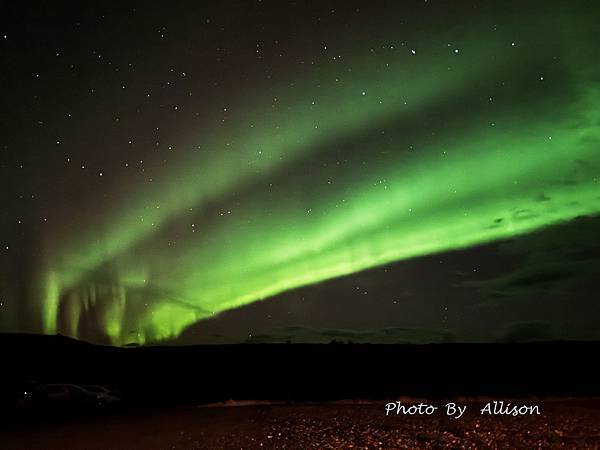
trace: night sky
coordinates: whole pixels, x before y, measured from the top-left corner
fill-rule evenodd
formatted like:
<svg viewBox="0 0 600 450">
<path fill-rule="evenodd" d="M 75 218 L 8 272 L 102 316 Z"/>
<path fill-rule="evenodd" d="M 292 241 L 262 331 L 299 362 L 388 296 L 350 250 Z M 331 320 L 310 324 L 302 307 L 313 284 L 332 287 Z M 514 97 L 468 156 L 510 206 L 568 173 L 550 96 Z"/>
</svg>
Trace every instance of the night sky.
<svg viewBox="0 0 600 450">
<path fill-rule="evenodd" d="M 0 176 L 3 184 L 0 223 L 0 332 L 60 333 L 94 342 L 114 344 L 165 342 L 181 344 L 251 342 L 429 342 L 599 338 L 600 212 L 600 11 L 596 2 L 429 2 L 298 2 L 270 1 L 190 2 L 3 2 L 0 7 L 0 77 L 2 117 L 0 124 Z"/>
</svg>

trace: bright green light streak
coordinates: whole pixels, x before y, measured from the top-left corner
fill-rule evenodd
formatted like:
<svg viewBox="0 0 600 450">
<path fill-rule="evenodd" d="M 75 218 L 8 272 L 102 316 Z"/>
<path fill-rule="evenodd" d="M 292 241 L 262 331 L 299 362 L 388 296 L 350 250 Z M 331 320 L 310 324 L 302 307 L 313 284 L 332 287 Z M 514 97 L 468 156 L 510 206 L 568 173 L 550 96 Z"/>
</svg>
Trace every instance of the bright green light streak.
<svg viewBox="0 0 600 450">
<path fill-rule="evenodd" d="M 487 122 L 466 123 L 462 135 L 451 134 L 424 141 L 427 149 L 423 156 L 399 157 L 389 165 L 373 164 L 362 177 L 350 172 L 341 189 L 323 189 L 319 196 L 298 196 L 298 186 L 283 186 L 277 195 L 249 198 L 216 226 L 202 229 L 174 256 L 155 251 L 149 237 L 164 224 L 191 207 L 201 210 L 206 201 L 223 198 L 254 178 L 263 178 L 286 166 L 292 166 L 311 153 L 329 149 L 348 134 L 356 135 L 392 118 L 399 121 L 467 89 L 472 82 L 491 75 L 502 66 L 502 58 L 495 56 L 478 65 L 492 49 L 486 44 L 447 71 L 448 62 L 437 54 L 432 63 L 402 59 L 385 69 L 355 71 L 337 81 L 333 71 L 306 79 L 296 95 L 283 90 L 277 96 L 284 106 L 272 112 L 270 106 L 259 106 L 231 120 L 238 125 L 205 137 L 203 147 L 210 149 L 195 160 L 186 159 L 160 182 L 129 197 L 105 215 L 102 225 L 83 231 L 74 242 L 54 254 L 48 269 L 44 322 L 47 332 L 54 331 L 61 292 L 71 292 L 67 306 L 71 334 L 78 334 L 76 325 L 84 309 L 98 308 L 101 326 L 114 344 L 131 339 L 132 328 L 140 342 L 171 337 L 196 320 L 292 289 L 390 262 L 519 235 L 561 221 L 600 211 L 598 176 L 600 135 L 597 90 L 576 67 L 572 74 L 584 77 L 577 99 L 563 113 L 534 118 L 516 114 L 517 120 L 492 133 Z M 106 261 L 113 261 L 118 269 L 117 291 L 88 293 L 83 277 Z M 397 142 L 368 150 L 396 152 L 401 143 Z M 317 172 L 309 177 L 314 183 L 325 182 Z M 143 259 L 137 260 L 127 253 L 134 247 Z M 145 288 L 154 290 L 151 298 L 144 297 Z M 309 99 L 315 91 L 315 106 Z"/>
<path fill-rule="evenodd" d="M 377 175 L 389 180 L 385 186 L 359 185 L 341 207 L 336 207 L 334 199 L 319 200 L 307 219 L 307 208 L 286 208 L 285 199 L 279 204 L 258 201 L 191 245 L 186 258 L 178 257 L 174 271 L 167 270 L 157 277 L 156 283 L 176 290 L 190 305 L 217 312 L 232 308 L 300 286 L 317 282 L 394 261 L 514 236 L 581 215 L 600 212 L 598 144 L 600 129 L 593 127 L 574 133 L 569 129 L 554 129 L 550 140 L 545 126 L 528 127 L 527 134 L 519 133 L 498 134 L 493 140 L 462 140 L 459 148 L 444 147 L 452 157 L 437 157 L 391 167 Z M 285 212 L 279 215 L 260 215 L 266 211 Z M 571 185 L 560 182 L 565 176 L 570 177 Z M 577 159 L 587 161 L 583 169 Z M 571 178 L 574 169 L 578 170 L 576 179 Z"/>
</svg>

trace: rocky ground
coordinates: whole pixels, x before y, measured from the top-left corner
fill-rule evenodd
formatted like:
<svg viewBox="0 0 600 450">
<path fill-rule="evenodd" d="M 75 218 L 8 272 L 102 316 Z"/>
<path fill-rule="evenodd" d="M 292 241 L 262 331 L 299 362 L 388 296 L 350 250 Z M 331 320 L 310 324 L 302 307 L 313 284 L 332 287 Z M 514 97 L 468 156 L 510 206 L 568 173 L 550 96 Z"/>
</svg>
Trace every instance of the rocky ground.
<svg viewBox="0 0 600 450">
<path fill-rule="evenodd" d="M 158 449 L 314 449 L 427 449 L 536 448 L 600 449 L 600 399 L 572 400 L 528 399 L 519 402 L 540 405 L 542 415 L 517 417 L 507 416 L 482 416 L 479 411 L 486 401 L 464 400 L 452 400 L 469 407 L 461 419 L 448 418 L 443 410 L 431 416 L 419 416 L 385 415 L 384 402 L 287 405 L 236 404 L 181 408 L 145 413 L 122 413 L 115 415 L 77 420 L 59 421 L 52 424 L 24 425 L 13 429 L 0 431 L 0 448 L 7 449 Z M 443 406 L 445 401 L 429 401 L 433 404 Z M 408 404 L 418 400 L 404 400 Z"/>
</svg>

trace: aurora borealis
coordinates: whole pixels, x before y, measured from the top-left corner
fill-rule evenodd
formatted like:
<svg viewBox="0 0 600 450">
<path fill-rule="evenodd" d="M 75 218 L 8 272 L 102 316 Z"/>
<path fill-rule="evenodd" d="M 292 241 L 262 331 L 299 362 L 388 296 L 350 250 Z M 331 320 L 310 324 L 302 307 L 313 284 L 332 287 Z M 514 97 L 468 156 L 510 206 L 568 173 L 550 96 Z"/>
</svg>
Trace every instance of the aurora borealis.
<svg viewBox="0 0 600 450">
<path fill-rule="evenodd" d="M 175 338 L 187 327 L 234 309 L 301 288 L 404 261 L 513 239 L 600 213 L 600 49 L 597 39 L 599 14 L 593 3 L 505 5 L 463 3 L 459 6 L 430 1 L 395 5 L 337 2 L 315 6 L 264 2 L 224 5 L 87 7 L 26 13 L 14 5 L 5 7 L 10 22 L 2 32 L 4 105 L 2 171 L 6 209 L 2 216 L 2 274 L 0 322 L 1 329 L 63 334 L 118 345 L 133 341 L 141 343 Z M 591 238 L 580 245 L 591 250 L 599 244 Z M 54 37 L 40 42 L 45 31 Z"/>
</svg>

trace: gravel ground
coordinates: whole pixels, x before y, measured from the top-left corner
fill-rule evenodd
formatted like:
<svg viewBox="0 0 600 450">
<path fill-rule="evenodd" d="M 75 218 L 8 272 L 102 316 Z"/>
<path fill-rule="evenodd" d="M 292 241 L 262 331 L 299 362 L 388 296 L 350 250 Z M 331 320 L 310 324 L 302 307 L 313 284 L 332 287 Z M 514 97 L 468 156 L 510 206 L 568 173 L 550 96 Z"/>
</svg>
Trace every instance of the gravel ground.
<svg viewBox="0 0 600 450">
<path fill-rule="evenodd" d="M 535 448 L 600 449 L 600 399 L 574 400 L 530 400 L 517 402 L 540 405 L 541 415 L 516 417 L 508 416 L 482 416 L 479 411 L 485 402 L 470 400 L 457 400 L 457 404 L 468 405 L 467 412 L 459 419 L 448 418 L 442 409 L 430 416 L 385 415 L 384 402 L 361 404 L 354 403 L 342 404 L 338 403 L 303 405 L 239 405 L 179 408 L 149 413 L 128 414 L 23 427 L 0 432 L 0 449 L 90 449 L 240 449 L 312 449 L 430 449 Z M 429 402 L 442 407 L 445 401 Z M 419 401 L 406 399 L 402 402 L 408 404 Z"/>
</svg>

